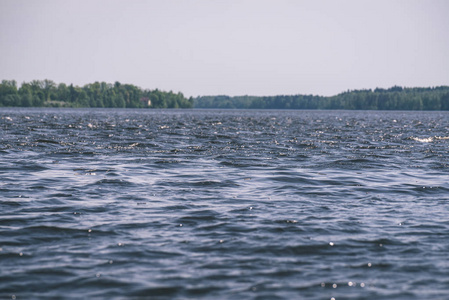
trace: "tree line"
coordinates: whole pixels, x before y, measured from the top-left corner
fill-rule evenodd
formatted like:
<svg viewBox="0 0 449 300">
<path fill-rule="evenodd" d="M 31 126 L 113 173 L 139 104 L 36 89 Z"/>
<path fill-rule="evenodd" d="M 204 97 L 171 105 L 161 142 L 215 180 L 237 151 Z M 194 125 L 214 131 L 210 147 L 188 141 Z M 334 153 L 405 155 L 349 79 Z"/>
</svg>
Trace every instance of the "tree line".
<svg viewBox="0 0 449 300">
<path fill-rule="evenodd" d="M 121 108 L 193 108 L 193 97 L 188 99 L 181 93 L 165 92 L 157 89 L 153 90 L 144 90 L 131 84 L 122 84 L 118 82 L 111 84 L 103 82 L 98 82 L 87 84 L 82 87 L 62 83 L 58 84 L 51 80 L 34 80 L 30 82 L 25 82 L 18 88 L 16 80 L 3 80 L 0 85 L 0 106 L 37 107 L 98 107 Z"/>
<path fill-rule="evenodd" d="M 247 96 L 202 96 L 195 98 L 187 98 L 181 93 L 166 92 L 158 90 L 145 90 L 131 84 L 96 82 L 79 87 L 62 83 L 57 84 L 53 81 L 47 80 L 34 80 L 30 82 L 24 82 L 19 88 L 15 80 L 3 80 L 0 84 L 0 106 L 14 106 L 29 107 L 33 106 L 60 107 L 99 107 L 122 108 L 220 108 L 231 109 L 324 109 L 365 110 L 449 110 L 449 86 L 444 86 L 424 88 L 406 88 L 395 86 L 388 89 L 377 88 L 373 90 L 369 89 L 359 90 L 351 90 L 329 97 L 310 95 Z"/>
<path fill-rule="evenodd" d="M 216 108 L 239 109 L 324 109 L 361 110 L 449 110 L 449 86 L 442 86 L 430 88 L 406 88 L 395 86 L 388 89 L 377 88 L 373 90 L 369 89 L 347 91 L 337 95 L 328 97 L 309 95 L 287 95 L 256 97 L 257 96 L 238 96 L 234 97 L 224 96 L 204 96 L 195 98 L 195 108 Z"/>
</svg>

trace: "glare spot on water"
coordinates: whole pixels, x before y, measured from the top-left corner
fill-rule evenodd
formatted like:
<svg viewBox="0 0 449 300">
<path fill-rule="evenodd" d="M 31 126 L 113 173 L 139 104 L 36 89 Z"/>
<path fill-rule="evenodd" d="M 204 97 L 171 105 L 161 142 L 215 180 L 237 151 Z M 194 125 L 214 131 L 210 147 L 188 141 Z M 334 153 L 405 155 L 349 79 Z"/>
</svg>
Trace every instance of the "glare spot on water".
<svg viewBox="0 0 449 300">
<path fill-rule="evenodd" d="M 179 224 L 179 227 L 182 227 L 183 225 L 184 224 Z"/>
<path fill-rule="evenodd" d="M 336 298 L 332 297 L 331 296 L 330 300 L 336 300 Z"/>
<path fill-rule="evenodd" d="M 123 246 L 123 244 L 121 243 L 116 244 L 119 246 Z"/>
<path fill-rule="evenodd" d="M 332 242 L 329 243 L 330 246 L 334 246 L 334 243 Z"/>
<path fill-rule="evenodd" d="M 90 229 L 88 229 L 88 232 L 91 233 L 93 231 Z"/>
<path fill-rule="evenodd" d="M 431 137 L 425 138 L 421 138 L 413 137 L 412 139 L 419 142 L 425 143 L 429 143 L 433 141 L 434 139 Z"/>
<path fill-rule="evenodd" d="M 223 243 L 224 241 L 225 240 L 220 240 L 219 243 Z"/>
</svg>

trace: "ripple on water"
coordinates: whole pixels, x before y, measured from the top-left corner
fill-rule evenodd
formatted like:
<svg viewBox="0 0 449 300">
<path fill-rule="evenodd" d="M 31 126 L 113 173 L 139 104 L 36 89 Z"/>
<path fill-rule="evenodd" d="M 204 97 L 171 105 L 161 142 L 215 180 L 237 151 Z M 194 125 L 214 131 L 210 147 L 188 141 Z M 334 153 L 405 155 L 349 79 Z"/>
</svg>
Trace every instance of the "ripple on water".
<svg viewBox="0 0 449 300">
<path fill-rule="evenodd" d="M 182 111 L 128 110 L 99 109 L 95 110 L 11 109 L 1 108 L 0 113 L 0 266 L 0 298 L 112 298 L 168 298 L 295 299 L 357 299 L 372 298 L 395 299 L 444 299 L 449 289 L 449 267 L 447 263 L 448 199 L 448 114 L 440 112 L 251 111 L 187 110 Z"/>
</svg>

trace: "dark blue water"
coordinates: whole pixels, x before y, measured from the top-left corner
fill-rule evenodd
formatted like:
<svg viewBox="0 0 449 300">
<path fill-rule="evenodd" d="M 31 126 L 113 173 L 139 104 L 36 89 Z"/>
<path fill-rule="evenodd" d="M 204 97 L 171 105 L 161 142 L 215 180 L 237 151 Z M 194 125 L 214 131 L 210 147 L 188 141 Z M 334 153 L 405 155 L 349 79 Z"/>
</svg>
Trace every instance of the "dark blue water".
<svg viewBox="0 0 449 300">
<path fill-rule="evenodd" d="M 67 299 L 362 299 L 449 299 L 449 113 L 443 112 L 241 111 L 178 110 L 100 110 L 0 109 L 0 299 L 62 298 Z"/>
</svg>

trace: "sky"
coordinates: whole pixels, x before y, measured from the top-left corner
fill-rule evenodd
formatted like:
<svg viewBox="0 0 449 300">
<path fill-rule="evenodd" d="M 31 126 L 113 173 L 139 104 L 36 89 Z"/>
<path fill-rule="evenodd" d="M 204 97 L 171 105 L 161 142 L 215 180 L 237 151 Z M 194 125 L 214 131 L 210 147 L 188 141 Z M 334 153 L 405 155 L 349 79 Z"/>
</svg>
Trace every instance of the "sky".
<svg viewBox="0 0 449 300">
<path fill-rule="evenodd" d="M 82 86 L 96 81 L 129 83 L 147 89 L 181 92 L 186 96 L 215 95 L 281 95 L 308 94 L 330 96 L 347 90 L 385 88 L 397 85 L 407 87 L 429 87 L 449 84 L 449 1 L 443 0 L 170 0 L 0 0 L 0 80 L 15 80 L 19 83 L 35 80 L 49 79 L 56 82 Z"/>
</svg>

